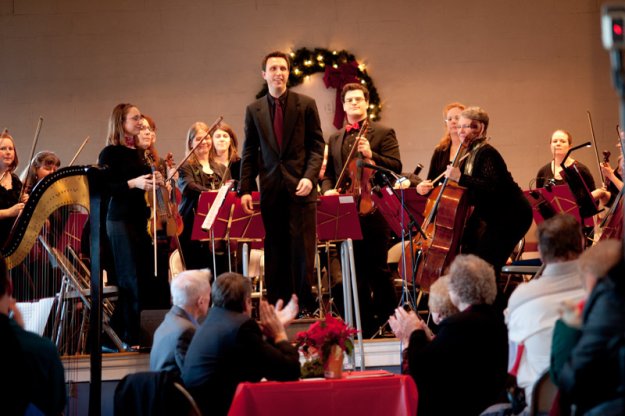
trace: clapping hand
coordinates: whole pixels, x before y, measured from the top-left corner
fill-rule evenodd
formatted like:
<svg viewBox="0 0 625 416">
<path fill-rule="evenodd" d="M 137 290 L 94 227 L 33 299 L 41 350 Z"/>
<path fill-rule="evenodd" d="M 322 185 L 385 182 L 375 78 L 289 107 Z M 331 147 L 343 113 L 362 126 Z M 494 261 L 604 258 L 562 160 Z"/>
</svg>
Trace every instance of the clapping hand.
<svg viewBox="0 0 625 416">
<path fill-rule="evenodd" d="M 277 314 L 275 309 L 267 301 L 261 300 L 259 310 L 260 320 L 260 324 L 264 334 L 269 338 L 273 338 L 275 342 L 288 340 L 284 327 Z"/>
<path fill-rule="evenodd" d="M 297 315 L 299 311 L 298 300 L 297 295 L 293 294 L 287 305 L 283 307 L 284 303 L 282 299 L 278 300 L 274 308 L 278 318 L 285 327 L 289 325 L 293 321 Z"/>
<path fill-rule="evenodd" d="M 404 308 L 400 307 L 395 310 L 395 314 L 389 317 L 389 324 L 394 333 L 407 348 L 411 334 L 416 330 L 423 330 L 429 340 L 433 339 L 434 335 L 425 322 L 413 311 L 407 312 Z"/>
</svg>

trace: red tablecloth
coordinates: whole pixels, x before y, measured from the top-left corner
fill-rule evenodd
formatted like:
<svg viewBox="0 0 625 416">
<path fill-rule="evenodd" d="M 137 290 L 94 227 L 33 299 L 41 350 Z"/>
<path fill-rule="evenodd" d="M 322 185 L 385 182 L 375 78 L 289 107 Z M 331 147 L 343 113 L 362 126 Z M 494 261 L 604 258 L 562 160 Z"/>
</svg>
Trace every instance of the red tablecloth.
<svg viewBox="0 0 625 416">
<path fill-rule="evenodd" d="M 240 383 L 237 389 L 228 416 L 272 416 L 289 415 L 308 416 L 383 415 L 387 416 L 398 415 L 415 416 L 417 407 L 417 392 L 415 383 L 410 376 L 385 374 L 379 371 L 353 372 L 338 380 L 319 380 L 282 382 Z"/>
</svg>

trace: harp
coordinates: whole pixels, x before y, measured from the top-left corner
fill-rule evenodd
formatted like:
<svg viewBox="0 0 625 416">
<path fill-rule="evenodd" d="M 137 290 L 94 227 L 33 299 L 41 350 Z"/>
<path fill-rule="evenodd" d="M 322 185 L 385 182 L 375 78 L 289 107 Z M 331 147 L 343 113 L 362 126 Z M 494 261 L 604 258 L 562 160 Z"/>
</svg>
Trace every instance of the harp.
<svg viewBox="0 0 625 416">
<path fill-rule="evenodd" d="M 5 260 L 9 270 L 14 269 L 26 259 L 35 243 L 39 240 L 63 274 L 66 284 L 76 291 L 89 310 L 89 322 L 88 333 L 90 360 L 89 414 L 100 415 L 102 366 L 101 343 L 101 332 L 104 318 L 108 314 L 107 309 L 111 306 L 102 301 L 103 288 L 100 252 L 101 220 L 102 204 L 107 200 L 102 196 L 104 170 L 97 167 L 87 167 L 76 166 L 63 168 L 45 177 L 33 188 L 28 201 L 0 252 L 0 256 Z M 90 268 L 81 271 L 76 269 L 64 253 L 40 235 L 41 231 L 51 214 L 60 208 L 73 205 L 79 205 L 89 212 L 90 224 Z"/>
</svg>

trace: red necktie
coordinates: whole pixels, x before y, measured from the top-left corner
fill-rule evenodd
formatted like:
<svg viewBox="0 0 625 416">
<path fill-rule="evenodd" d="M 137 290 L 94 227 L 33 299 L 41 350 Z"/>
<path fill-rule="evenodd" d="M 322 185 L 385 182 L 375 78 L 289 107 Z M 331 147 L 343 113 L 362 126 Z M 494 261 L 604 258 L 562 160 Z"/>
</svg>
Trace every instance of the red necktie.
<svg viewBox="0 0 625 416">
<path fill-rule="evenodd" d="M 356 123 L 346 125 L 345 129 L 348 134 L 351 130 L 359 130 L 359 124 L 358 122 L 354 122 Z"/>
<path fill-rule="evenodd" d="M 283 110 L 279 98 L 274 97 L 275 109 L 274 117 L 273 122 L 273 126 L 277 144 L 279 149 L 281 149 L 283 140 Z"/>
</svg>

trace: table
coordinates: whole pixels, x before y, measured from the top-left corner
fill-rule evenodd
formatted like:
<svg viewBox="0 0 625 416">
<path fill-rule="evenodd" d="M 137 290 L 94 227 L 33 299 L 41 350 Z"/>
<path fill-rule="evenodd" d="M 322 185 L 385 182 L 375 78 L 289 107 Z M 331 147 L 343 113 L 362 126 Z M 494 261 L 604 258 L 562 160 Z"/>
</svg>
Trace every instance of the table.
<svg viewBox="0 0 625 416">
<path fill-rule="evenodd" d="M 306 416 L 385 415 L 416 416 L 418 395 L 415 383 L 410 376 L 398 375 L 382 371 L 365 371 L 344 374 L 344 378 L 336 380 L 315 379 L 290 382 L 280 382 L 240 383 L 237 389 L 228 416 L 242 416 L 246 415 L 267 416 L 293 415 Z"/>
</svg>

